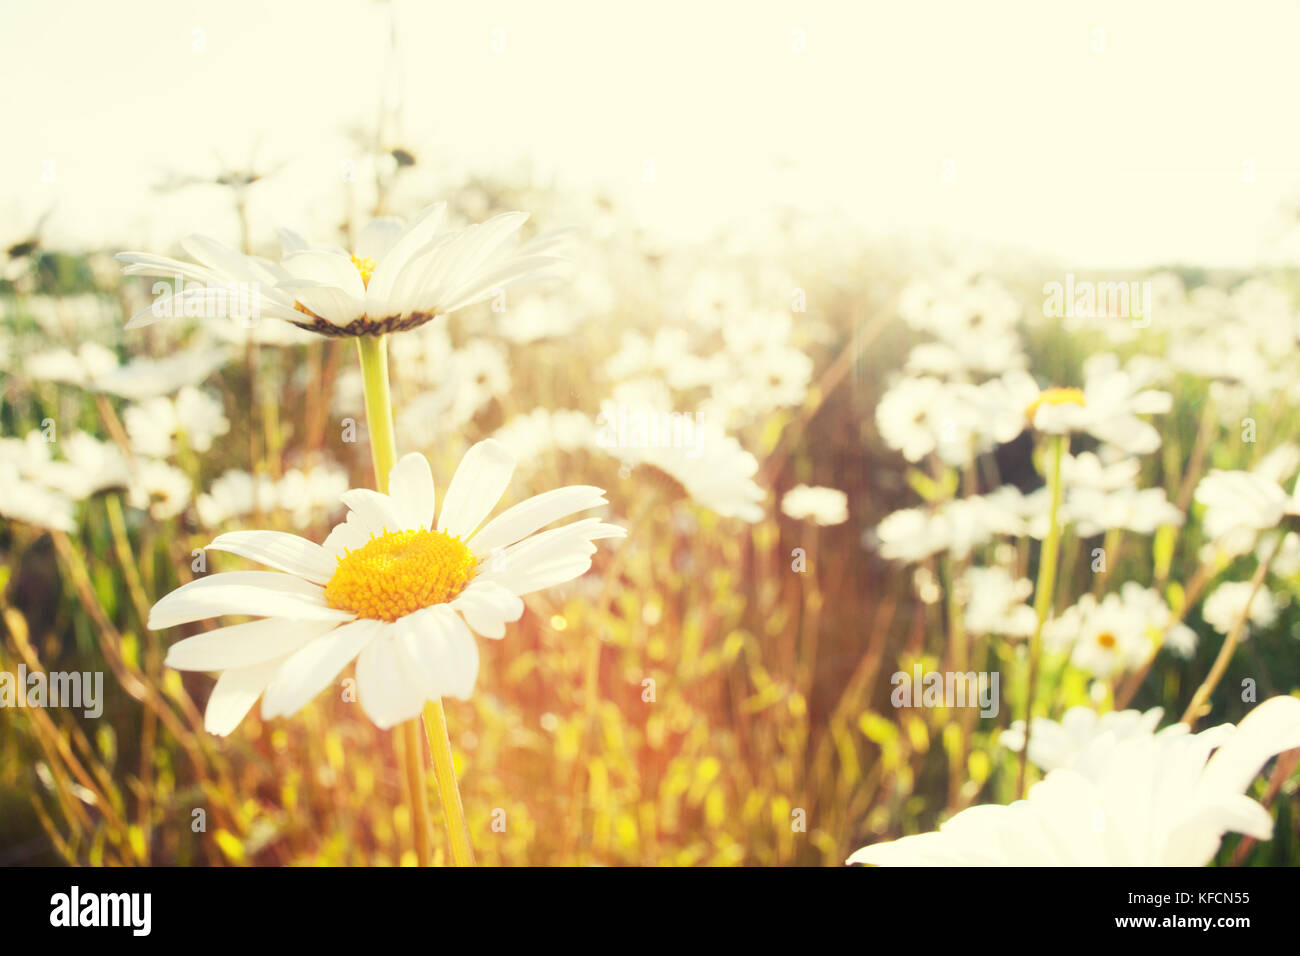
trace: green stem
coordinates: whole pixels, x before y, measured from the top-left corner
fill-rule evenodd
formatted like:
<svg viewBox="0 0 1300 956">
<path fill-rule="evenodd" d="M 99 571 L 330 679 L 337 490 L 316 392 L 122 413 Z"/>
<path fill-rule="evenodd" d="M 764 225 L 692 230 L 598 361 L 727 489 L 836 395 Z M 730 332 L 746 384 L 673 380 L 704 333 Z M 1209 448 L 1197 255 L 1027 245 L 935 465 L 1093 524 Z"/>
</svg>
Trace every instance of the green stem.
<svg viewBox="0 0 1300 956">
<path fill-rule="evenodd" d="M 1050 490 L 1049 528 L 1041 553 L 1035 596 L 1036 627 L 1030 643 L 1028 677 L 1026 694 L 1024 744 L 1020 757 L 1017 787 L 1017 794 L 1024 797 L 1029 747 L 1032 730 L 1033 707 L 1041 655 L 1042 633 L 1047 618 L 1051 611 L 1056 579 L 1061 532 L 1058 520 L 1062 496 L 1062 461 L 1068 436 L 1059 434 L 1052 439 L 1052 464 L 1048 479 Z"/>
<path fill-rule="evenodd" d="M 378 336 L 361 336 L 357 338 L 372 456 L 378 491 L 387 493 L 389 473 L 396 461 L 396 449 L 387 361 L 386 337 Z M 424 720 L 453 860 L 458 865 L 474 865 L 472 846 L 455 775 L 452 751 L 441 700 L 426 702 Z M 432 861 L 429 840 L 429 812 L 419 725 L 420 718 L 415 718 L 403 727 L 402 753 L 418 859 L 422 867 Z"/>
<path fill-rule="evenodd" d="M 1245 603 L 1230 632 L 1226 637 L 1213 664 L 1203 683 L 1199 686 L 1181 719 L 1190 729 L 1194 729 L 1196 722 L 1208 708 L 1209 698 L 1226 671 L 1246 627 L 1251 605 L 1265 578 L 1272 562 L 1279 550 L 1286 532 L 1282 529 L 1266 557 L 1260 562 L 1250 582 L 1250 589 Z"/>
<path fill-rule="evenodd" d="M 386 338 L 379 336 L 359 336 L 357 339 L 371 449 L 377 489 L 382 493 L 387 493 L 389 473 L 396 461 L 396 449 L 388 371 Z"/>
</svg>

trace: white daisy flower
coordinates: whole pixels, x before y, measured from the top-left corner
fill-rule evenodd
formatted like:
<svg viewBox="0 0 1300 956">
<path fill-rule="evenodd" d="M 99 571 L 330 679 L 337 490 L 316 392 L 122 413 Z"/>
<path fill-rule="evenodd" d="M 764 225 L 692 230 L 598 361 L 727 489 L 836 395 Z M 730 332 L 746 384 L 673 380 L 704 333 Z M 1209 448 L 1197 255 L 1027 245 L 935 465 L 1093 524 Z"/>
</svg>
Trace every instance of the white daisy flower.
<svg viewBox="0 0 1300 956">
<path fill-rule="evenodd" d="M 992 493 L 947 501 L 932 509 L 908 508 L 890 514 L 875 528 L 864 533 L 863 546 L 877 548 L 886 559 L 911 563 L 941 552 L 948 552 L 958 559 L 967 558 L 973 549 L 989 542 L 997 535 L 1019 536 L 1025 532 L 1024 521 L 1016 509 L 1022 498 L 1014 487 L 1005 486 Z"/>
<path fill-rule="evenodd" d="M 1261 535 L 1254 557 L 1261 561 L 1267 559 L 1268 555 L 1273 555 L 1270 571 L 1282 578 L 1291 578 L 1300 573 L 1300 534 L 1293 532 L 1285 532 L 1279 544 L 1277 540 L 1279 532 Z"/>
<path fill-rule="evenodd" d="M 1124 456 L 1105 462 L 1097 453 L 1086 451 L 1076 455 L 1065 453 L 1062 457 L 1062 482 L 1065 487 L 1110 492 L 1136 488 L 1141 465 L 1137 458 Z"/>
<path fill-rule="evenodd" d="M 1252 710 L 1237 728 L 1228 723 L 1199 733 L 1137 733 L 1108 747 L 1103 761 L 1089 775 L 1067 766 L 1054 770 L 1030 789 L 1027 798 L 1008 805 L 979 805 L 956 814 L 936 831 L 869 846 L 852 853 L 847 862 L 872 865 L 1169 866 L 1201 866 L 1213 859 L 1225 832 L 1238 832 L 1264 841 L 1272 837 L 1273 819 L 1266 809 L 1243 793 L 1271 757 L 1300 745 L 1300 699 L 1275 696 Z"/>
<path fill-rule="evenodd" d="M 546 277 L 564 260 L 553 255 L 562 237 L 552 234 L 519 245 L 516 234 L 529 216 L 521 212 L 503 213 L 483 224 L 444 229 L 446 203 L 426 207 L 407 226 L 393 216 L 373 220 L 361 230 L 354 250 L 311 246 L 294 232 L 280 232 L 284 255 L 279 263 L 240 253 L 204 236 L 189 237 L 181 245 L 198 263 L 135 252 L 119 254 L 127 274 L 168 277 L 178 275 L 196 284 L 177 294 L 172 309 L 158 310 L 153 305 L 134 316 L 126 328 L 150 325 L 194 299 L 211 300 L 216 292 L 237 287 L 250 302 L 253 316 L 277 318 L 327 336 L 377 335 L 415 328 L 438 316 L 478 303 L 521 281 Z"/>
<path fill-rule="evenodd" d="M 901 452 L 908 461 L 915 463 L 934 451 L 947 464 L 956 467 L 966 466 L 972 455 L 988 450 L 996 443 L 1009 441 L 1023 430 L 1025 423 L 1022 415 L 1000 416 L 983 388 L 963 383 L 946 383 L 933 378 L 902 378 L 882 396 L 876 410 L 876 422 L 879 433 L 887 445 Z"/>
<path fill-rule="evenodd" d="M 579 410 L 537 408 L 526 414 L 517 415 L 496 431 L 493 437 L 507 447 L 520 461 L 533 462 L 555 450 L 568 452 L 596 447 L 595 428 L 591 418 Z"/>
<path fill-rule="evenodd" d="M 184 386 L 174 399 L 161 396 L 128 406 L 123 413 L 123 421 L 133 450 L 142 455 L 165 458 L 175 453 L 177 436 L 183 436 L 188 446 L 198 453 L 207 452 L 212 446 L 213 440 L 227 433 L 230 425 L 220 400 L 192 386 Z"/>
<path fill-rule="evenodd" d="M 1112 592 L 1099 601 L 1092 595 L 1085 595 L 1074 605 L 1044 626 L 1044 640 L 1052 651 L 1068 651 L 1073 665 L 1099 678 L 1104 678 L 1142 666 L 1156 650 L 1158 641 L 1170 622 L 1171 610 L 1158 593 L 1135 582 L 1125 582 L 1119 593 Z M 1164 640 L 1175 649 L 1195 646 L 1195 633 L 1181 623 L 1173 627 Z"/>
<path fill-rule="evenodd" d="M 1107 754 L 1113 745 L 1124 740 L 1153 734 L 1163 715 L 1163 709 L 1158 707 L 1142 712 L 1136 710 L 1114 711 L 1102 714 L 1089 707 L 1075 706 L 1066 710 L 1060 722 L 1044 717 L 1034 717 L 1028 759 L 1046 772 L 1067 766 L 1095 780 L 1100 754 Z M 1000 744 L 1017 753 L 1023 749 L 1025 721 L 1017 720 L 999 736 Z M 1186 732 L 1186 724 L 1176 723 L 1165 730 L 1171 733 Z"/>
<path fill-rule="evenodd" d="M 971 566 L 964 574 L 962 584 L 965 601 L 964 617 L 966 629 L 974 635 L 1002 635 L 1026 638 L 1034 633 L 1037 623 L 1037 616 L 1033 608 L 1024 602 L 1033 592 L 1033 583 L 1025 578 L 1015 578 L 1004 568 Z"/>
<path fill-rule="evenodd" d="M 88 387 L 102 376 L 118 369 L 118 358 L 113 350 L 94 342 L 83 342 L 75 352 L 62 348 L 43 352 L 32 355 L 26 360 L 25 369 L 28 378 L 37 381 L 47 381 Z"/>
<path fill-rule="evenodd" d="M 47 487 L 38 482 L 22 477 L 15 462 L 0 457 L 0 515 L 8 519 L 43 528 L 71 532 L 76 527 L 73 515 L 73 502 L 62 494 Z"/>
<path fill-rule="evenodd" d="M 1113 529 L 1127 530 L 1148 536 L 1164 525 L 1181 526 L 1185 517 L 1172 502 L 1168 501 L 1165 489 L 1158 488 L 1125 488 L 1109 491 L 1086 488 L 1067 488 L 1063 520 L 1072 523 L 1080 537 L 1088 537 Z"/>
<path fill-rule="evenodd" d="M 673 410 L 668 389 L 658 379 L 640 379 L 618 384 L 612 398 L 601 402 L 601 412 L 594 422 L 595 446 L 617 457 L 626 469 L 640 468 L 670 495 L 688 498 L 724 517 L 733 517 L 752 523 L 761 520 L 766 492 L 753 480 L 759 469 L 759 461 L 715 420 Z"/>
<path fill-rule="evenodd" d="M 353 488 L 342 496 L 350 512 L 320 545 L 290 534 L 268 531 L 222 533 L 208 547 L 245 556 L 277 570 L 217 573 L 186 584 L 157 602 L 147 623 L 156 630 L 216 616 L 247 615 L 262 618 L 185 639 L 171 648 L 165 663 L 178 669 L 222 672 L 207 706 L 205 725 L 213 734 L 228 735 L 261 696 L 263 719 L 293 715 L 327 687 L 354 657 L 360 705 L 374 724 L 386 729 L 418 715 L 427 699 L 470 697 L 479 667 L 474 633 L 496 639 L 523 613 L 522 595 L 570 581 L 589 570 L 596 540 L 624 536 L 623 529 L 591 517 L 541 532 L 557 520 L 607 503 L 601 488 L 568 486 L 527 499 L 484 523 L 507 487 L 516 462 L 501 444 L 489 439 L 470 448 L 453 477 L 435 524 L 434 483 L 427 460 L 420 454 L 405 455 L 391 470 L 388 493 Z"/>
<path fill-rule="evenodd" d="M 1254 546 L 1259 532 L 1275 529 L 1286 515 L 1300 513 L 1300 507 L 1271 476 L 1252 471 L 1214 469 L 1200 480 L 1195 492 L 1195 500 L 1205 507 L 1203 522 L 1206 535 L 1221 552 L 1231 556 L 1248 553 Z"/>
<path fill-rule="evenodd" d="M 278 500 L 274 479 L 267 475 L 254 475 L 239 469 L 233 469 L 225 472 L 211 483 L 207 491 L 199 495 L 196 501 L 196 509 L 201 523 L 208 528 L 215 528 L 229 520 L 246 516 L 256 512 L 267 513 L 277 506 Z"/>
<path fill-rule="evenodd" d="M 1013 370 L 985 385 L 994 393 L 1000 395 L 999 402 L 1008 414 L 1022 413 L 1035 429 L 1046 434 L 1087 433 L 1129 454 L 1146 454 L 1160 448 L 1160 434 L 1154 427 L 1136 416 L 1169 412 L 1172 407 L 1172 396 L 1167 392 L 1144 388 L 1155 373 L 1154 368 L 1132 362 L 1128 369 L 1120 367 L 1118 358 L 1110 353 L 1090 357 L 1084 364 L 1084 388 L 1052 388 L 1041 391 L 1028 372 Z"/>
<path fill-rule="evenodd" d="M 698 456 L 690 450 L 662 447 L 641 447 L 629 449 L 613 449 L 626 464 L 649 467 L 662 478 L 670 479 L 669 484 L 677 485 L 685 496 L 724 517 L 732 517 L 751 523 L 762 520 L 766 493 L 753 479 L 758 471 L 758 460 L 715 422 L 707 421 L 697 425 Z"/>
<path fill-rule="evenodd" d="M 228 362 L 231 354 L 224 346 L 205 345 L 188 348 L 159 359 L 137 358 L 119 366 L 115 351 L 92 342 L 85 342 L 74 353 L 62 348 L 32 356 L 26 365 L 27 374 L 34 379 L 61 383 L 137 401 L 174 394 L 184 386 L 197 384 Z"/>
<path fill-rule="evenodd" d="M 191 482 L 185 472 L 162 460 L 138 458 L 134 465 L 127 501 L 133 507 L 148 511 L 155 520 L 163 521 L 180 514 L 189 504 L 192 492 Z"/>
<path fill-rule="evenodd" d="M 810 520 L 821 526 L 832 526 L 844 523 L 848 518 L 848 508 L 847 495 L 838 489 L 800 484 L 792 488 L 782 497 L 781 510 L 788 517 L 798 520 Z"/>
<path fill-rule="evenodd" d="M 1221 583 L 1207 598 L 1202 607 L 1202 618 L 1224 636 L 1228 635 L 1244 611 L 1252 589 L 1251 581 Z M 1264 628 L 1271 626 L 1276 620 L 1278 609 L 1276 600 L 1269 589 L 1261 585 L 1255 592 L 1250 604 L 1247 626 L 1241 637 L 1247 637 L 1251 627 Z"/>
<path fill-rule="evenodd" d="M 128 486 L 130 478 L 126 461 L 118 447 L 111 442 L 103 442 L 84 432 L 76 431 L 57 442 L 47 442 L 41 432 L 33 430 L 23 439 L 0 439 L 0 460 L 13 465 L 18 476 L 74 501 L 84 500 L 105 489 Z M 50 452 L 56 447 L 65 457 L 56 460 Z"/>
</svg>

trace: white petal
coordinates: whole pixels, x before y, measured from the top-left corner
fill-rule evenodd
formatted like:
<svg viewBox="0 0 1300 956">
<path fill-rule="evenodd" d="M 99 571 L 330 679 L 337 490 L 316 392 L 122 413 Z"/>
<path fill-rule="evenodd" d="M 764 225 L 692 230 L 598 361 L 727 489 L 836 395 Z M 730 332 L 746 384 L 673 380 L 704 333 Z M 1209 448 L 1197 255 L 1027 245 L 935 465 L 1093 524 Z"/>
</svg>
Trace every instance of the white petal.
<svg viewBox="0 0 1300 956">
<path fill-rule="evenodd" d="M 358 270 L 346 254 L 321 250 L 311 250 L 289 255 L 281 263 L 294 279 L 320 284 L 340 290 L 353 300 L 362 300 L 366 292 L 364 283 Z"/>
<path fill-rule="evenodd" d="M 268 617 L 277 616 L 293 619 L 345 621 L 354 617 L 353 613 L 329 607 L 325 600 L 323 588 L 295 576 L 277 572 L 246 571 L 213 574 L 182 586 L 158 601 L 151 610 L 148 625 L 152 629 L 160 629 L 211 617 L 234 614 Z"/>
<path fill-rule="evenodd" d="M 310 245 L 300 234 L 285 228 L 280 228 L 277 233 L 281 244 L 282 255 L 286 256 L 309 249 Z"/>
<path fill-rule="evenodd" d="M 181 247 L 196 260 L 217 274 L 232 280 L 249 278 L 252 274 L 249 261 L 249 257 L 207 236 L 196 234 L 188 236 L 181 240 Z"/>
<path fill-rule="evenodd" d="M 214 735 L 226 736 L 241 722 L 276 673 L 280 660 L 276 659 L 248 667 L 225 671 L 218 680 L 209 698 L 205 711 L 205 729 Z"/>
<path fill-rule="evenodd" d="M 387 729 L 419 715 L 426 699 L 417 688 L 410 672 L 398 650 L 393 633 L 385 633 L 368 645 L 357 658 L 356 672 L 359 701 L 365 714 L 380 728 Z"/>
<path fill-rule="evenodd" d="M 446 295 L 443 311 L 450 313 L 488 298 L 497 289 L 503 289 L 517 285 L 521 280 L 544 276 L 550 278 L 560 274 L 547 272 L 551 267 L 566 264 L 566 260 L 547 256 L 535 256 L 512 260 L 494 271 L 482 274 Z"/>
<path fill-rule="evenodd" d="M 607 503 L 602 489 L 590 486 L 568 486 L 532 497 L 509 508 L 483 526 L 468 542 L 476 555 L 484 559 L 495 549 L 513 544 L 551 523 L 574 513 Z"/>
<path fill-rule="evenodd" d="M 467 700 L 471 695 L 476 681 L 479 662 L 477 645 L 472 634 L 459 615 L 446 606 L 435 606 L 402 619 L 396 624 L 398 646 L 420 690 L 428 700 L 446 696 Z"/>
<path fill-rule="evenodd" d="M 363 227 L 357 239 L 356 254 L 359 259 L 370 259 L 377 263 L 381 262 L 384 257 L 404 230 L 403 222 L 400 218 L 389 216 L 373 219 Z"/>
<path fill-rule="evenodd" d="M 205 267 L 181 260 L 147 253 L 125 252 L 118 254 L 115 258 L 127 264 L 123 270 L 124 274 L 131 275 L 171 278 L 179 274 L 182 278 L 195 280 L 205 285 L 218 283 L 223 280 L 220 275 Z"/>
<path fill-rule="evenodd" d="M 517 621 L 521 616 L 525 607 L 522 599 L 497 581 L 474 581 L 449 605 L 461 613 L 471 628 L 482 636 L 490 638 L 502 638 L 505 632 L 505 623 Z"/>
<path fill-rule="evenodd" d="M 514 457 L 501 443 L 492 438 L 478 443 L 469 449 L 454 475 L 443 502 L 437 529 L 465 541 L 483 521 L 499 501 L 508 484 L 516 464 Z"/>
<path fill-rule="evenodd" d="M 269 618 L 220 628 L 181 640 L 170 647 L 164 662 L 166 666 L 179 670 L 216 671 L 243 668 L 286 657 L 311 640 L 337 627 L 334 621 L 293 621 L 280 618 Z"/>
<path fill-rule="evenodd" d="M 322 585 L 328 582 L 336 567 L 336 561 L 325 549 L 311 541 L 288 533 L 273 531 L 238 531 L 219 535 L 207 548 L 236 554 Z"/>
<path fill-rule="evenodd" d="M 1300 699 L 1287 696 L 1277 696 L 1260 703 L 1241 721 L 1236 730 L 1214 754 L 1206 765 L 1200 784 L 1208 788 L 1221 789 L 1241 794 L 1269 759 L 1285 750 L 1300 747 Z"/>
<path fill-rule="evenodd" d="M 404 530 L 406 526 L 396 504 L 390 496 L 370 489 L 352 489 L 342 494 L 341 499 L 356 515 L 369 535 L 379 536 L 389 532 Z"/>
<path fill-rule="evenodd" d="M 527 220 L 528 214 L 520 212 L 501 213 L 484 223 L 471 226 L 461 231 L 453 241 L 439 248 L 426 279 L 426 288 L 431 292 L 443 296 L 470 281 L 473 275 Z"/>
<path fill-rule="evenodd" d="M 360 516 L 349 511 L 344 521 L 334 527 L 321 546 L 330 554 L 337 558 L 342 556 L 348 551 L 363 547 L 370 538 L 370 530 Z"/>
<path fill-rule="evenodd" d="M 277 288 L 294 297 L 299 302 L 314 314 L 337 326 L 344 326 L 365 314 L 364 300 L 353 298 L 344 291 L 332 286 L 294 281 L 286 281 L 277 284 Z M 303 316 L 301 320 L 306 321 L 308 317 Z"/>
<path fill-rule="evenodd" d="M 434 481 L 428 461 L 422 454 L 412 453 L 402 457 L 390 471 L 388 492 L 403 523 L 403 527 L 409 529 L 432 529 L 435 510 L 435 494 Z"/>
<path fill-rule="evenodd" d="M 597 518 L 589 518 L 534 535 L 506 549 L 498 560 L 494 559 L 481 570 L 476 581 L 497 581 L 517 595 L 524 595 L 571 580 L 588 571 L 596 547 L 592 542 L 605 538 L 625 537 L 626 532 L 624 528 L 600 522 Z"/>
<path fill-rule="evenodd" d="M 387 622 L 364 618 L 341 626 L 309 643 L 287 658 L 266 690 L 262 707 L 264 719 L 295 714 L 334 681 L 343 668 L 372 641 L 383 634 Z"/>
<path fill-rule="evenodd" d="M 396 289 L 397 279 L 430 242 L 443 220 L 447 203 L 437 203 L 426 208 L 416 217 L 405 231 L 384 253 L 382 259 L 376 258 L 378 264 L 369 282 L 368 293 L 380 299 L 388 299 Z"/>
</svg>

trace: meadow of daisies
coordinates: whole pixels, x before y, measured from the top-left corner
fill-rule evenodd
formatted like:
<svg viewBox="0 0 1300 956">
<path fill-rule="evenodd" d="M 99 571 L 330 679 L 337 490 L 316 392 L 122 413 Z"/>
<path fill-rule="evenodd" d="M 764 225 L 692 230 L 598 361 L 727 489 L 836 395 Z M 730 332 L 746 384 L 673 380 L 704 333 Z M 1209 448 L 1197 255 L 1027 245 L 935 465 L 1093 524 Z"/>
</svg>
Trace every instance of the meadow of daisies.
<svg viewBox="0 0 1300 956">
<path fill-rule="evenodd" d="M 339 222 L 336 235 L 195 236 L 175 248 L 55 249 L 34 238 L 9 245 L 0 299 L 0 863 L 158 864 L 817 865 L 919 863 L 1292 864 L 1300 851 L 1295 805 L 1300 734 L 1300 516 L 1296 359 L 1300 314 L 1290 276 L 1171 272 L 1070 277 L 1069 301 L 1050 291 L 1068 270 L 1032 261 L 991 266 L 965 255 L 871 241 L 835 223 L 791 219 L 688 248 L 653 241 L 607 197 L 559 197 L 542 188 L 465 178 L 438 196 L 391 195 Z M 56 674 L 103 683 L 95 706 L 55 706 Z"/>
</svg>

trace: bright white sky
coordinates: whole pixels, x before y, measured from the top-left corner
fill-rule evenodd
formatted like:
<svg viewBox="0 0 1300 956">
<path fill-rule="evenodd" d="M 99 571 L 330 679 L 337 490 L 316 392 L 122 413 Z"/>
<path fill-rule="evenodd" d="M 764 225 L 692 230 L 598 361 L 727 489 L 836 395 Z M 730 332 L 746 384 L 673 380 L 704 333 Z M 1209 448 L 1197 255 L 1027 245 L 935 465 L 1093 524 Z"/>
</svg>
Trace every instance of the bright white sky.
<svg viewBox="0 0 1300 956">
<path fill-rule="evenodd" d="M 209 172 L 216 156 L 240 163 L 258 141 L 261 156 L 290 162 L 276 187 L 255 198 L 255 231 L 266 236 L 277 223 L 324 231 L 338 197 L 345 127 L 372 116 L 383 90 L 401 80 L 405 137 L 426 159 L 506 170 L 524 161 L 562 183 L 608 185 L 652 229 L 676 239 L 711 235 L 722 223 L 775 204 L 816 212 L 836 208 L 873 233 L 978 238 L 1052 254 L 1079 268 L 1177 261 L 1239 266 L 1280 259 L 1284 202 L 1300 195 L 1300 127 L 1292 107 L 1300 82 L 1300 6 L 1295 3 L 1088 2 L 1069 8 L 1059 3 L 743 2 L 399 2 L 400 59 L 386 79 L 388 7 L 382 3 L 249 0 L 33 3 L 0 0 L 0 104 L 5 122 L 0 162 L 0 238 L 20 233 L 51 205 L 50 238 L 77 243 L 158 242 L 195 230 L 235 239 L 221 196 L 203 189 L 167 195 L 151 189 L 169 171 Z M 654 160 L 656 182 L 641 182 L 645 160 Z M 54 182 L 41 180 L 46 160 L 53 160 Z"/>
</svg>

